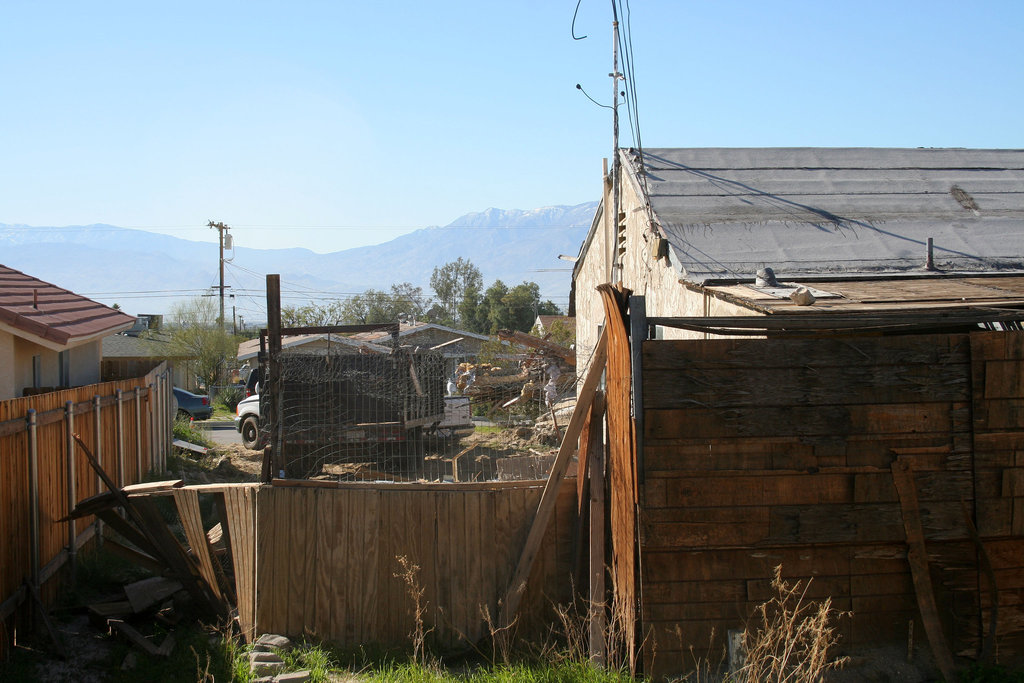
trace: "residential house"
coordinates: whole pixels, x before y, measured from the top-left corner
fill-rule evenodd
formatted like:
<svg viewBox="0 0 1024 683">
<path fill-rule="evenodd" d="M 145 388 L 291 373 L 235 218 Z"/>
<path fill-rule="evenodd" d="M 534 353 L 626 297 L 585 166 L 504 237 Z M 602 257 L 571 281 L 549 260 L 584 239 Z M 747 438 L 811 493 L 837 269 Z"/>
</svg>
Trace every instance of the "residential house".
<svg viewBox="0 0 1024 683">
<path fill-rule="evenodd" d="M 399 344 L 404 346 L 437 347 L 445 357 L 454 361 L 472 360 L 479 354 L 482 344 L 490 339 L 487 335 L 460 330 L 434 323 L 418 322 L 402 322 L 399 326 Z M 372 341 L 379 344 L 387 344 L 390 340 L 390 334 L 385 331 L 355 334 L 352 338 L 356 340 Z"/>
<path fill-rule="evenodd" d="M 535 321 L 533 328 L 540 336 L 544 336 L 553 332 L 560 327 L 566 328 L 574 331 L 576 322 L 574 316 L 562 315 L 538 315 Z"/>
<path fill-rule="evenodd" d="M 603 329 L 610 339 L 606 374 L 608 503 L 612 600 L 631 660 L 652 676 L 684 674 L 701 656 L 715 662 L 729 632 L 756 625 L 757 606 L 772 597 L 771 578 L 776 566 L 789 583 L 801 580 L 806 601 L 830 598 L 833 609 L 850 613 L 835 621 L 841 651 L 855 656 L 854 662 L 886 662 L 884 652 L 900 650 L 928 676 L 950 679 L 968 659 L 1024 662 L 1024 486 L 1024 468 L 1018 458 L 1024 439 L 1024 150 L 910 149 L 655 149 L 621 152 L 621 194 L 616 202 L 610 181 L 573 273 L 579 366 L 584 373 Z M 620 281 L 633 297 L 611 287 Z"/>
<path fill-rule="evenodd" d="M 169 334 L 156 330 L 140 335 L 116 334 L 103 337 L 102 344 L 101 375 L 103 381 L 112 381 L 142 376 L 164 361 L 169 361 L 173 368 L 173 386 L 191 390 L 196 388 L 196 378 L 190 367 L 191 358 L 182 355 L 171 343 Z"/>
<path fill-rule="evenodd" d="M 389 353 L 389 348 L 384 345 L 337 334 L 303 334 L 282 336 L 282 353 L 329 354 Z M 260 340 L 257 338 L 243 341 L 239 345 L 237 357 L 239 361 L 248 361 L 250 367 L 255 367 L 260 347 Z"/>
<path fill-rule="evenodd" d="M 106 336 L 131 327 L 135 319 L 119 311 L 11 268 L 0 265 L 0 400 L 53 389 L 91 384 L 100 381 L 101 340 Z"/>
</svg>

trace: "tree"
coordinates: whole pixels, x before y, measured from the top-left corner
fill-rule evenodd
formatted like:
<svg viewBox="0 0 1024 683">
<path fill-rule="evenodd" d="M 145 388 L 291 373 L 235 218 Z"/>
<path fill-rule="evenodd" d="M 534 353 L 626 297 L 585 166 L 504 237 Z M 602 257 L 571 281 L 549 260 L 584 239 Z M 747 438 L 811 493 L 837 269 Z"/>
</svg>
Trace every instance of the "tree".
<svg viewBox="0 0 1024 683">
<path fill-rule="evenodd" d="M 459 305 L 460 328 L 471 332 L 484 333 L 488 332 L 488 324 L 486 318 L 486 311 L 481 318 L 481 303 L 483 299 L 481 288 L 474 283 L 469 285 L 464 292 L 462 300 Z"/>
<path fill-rule="evenodd" d="M 515 330 L 527 332 L 532 328 L 538 314 L 539 304 L 539 285 L 533 282 L 525 282 L 510 289 L 501 301 L 507 311 L 506 315 L 509 322 L 508 327 Z"/>
<path fill-rule="evenodd" d="M 354 295 L 345 300 L 333 300 L 323 304 L 311 303 L 303 307 L 282 307 L 282 325 L 286 327 L 299 326 L 327 326 L 339 324 L 367 324 L 389 322 L 394 322 L 402 315 L 418 319 L 424 316 L 427 301 L 421 287 L 414 287 L 411 283 L 406 282 L 390 286 L 390 291 L 369 289 L 361 294 Z"/>
<path fill-rule="evenodd" d="M 343 305 L 341 301 L 336 300 L 323 304 L 312 303 L 299 307 L 294 306 L 282 307 L 281 314 L 281 323 L 283 327 L 324 326 L 337 324 L 341 318 Z"/>
<path fill-rule="evenodd" d="M 487 334 L 493 334 L 499 329 L 510 327 L 508 313 L 501 300 L 508 294 L 508 287 L 500 280 L 496 280 L 485 292 L 479 307 L 478 317 L 485 323 Z"/>
<path fill-rule="evenodd" d="M 237 339 L 218 324 L 219 309 L 212 298 L 197 297 L 175 305 L 169 315 L 169 344 L 174 355 L 187 358 L 198 381 L 209 391 L 212 386 L 223 383 L 224 375 L 230 361 L 237 357 Z"/>
<path fill-rule="evenodd" d="M 460 257 L 455 261 L 447 263 L 440 267 L 435 267 L 429 283 L 446 317 L 440 321 L 450 325 L 457 325 L 461 323 L 463 311 L 459 308 L 464 299 L 467 291 L 474 288 L 478 292 L 483 286 L 482 276 L 478 268 L 467 259 Z"/>
<path fill-rule="evenodd" d="M 391 286 L 390 292 L 370 289 L 362 294 L 350 297 L 341 307 L 341 321 L 350 324 L 364 324 L 394 322 L 401 317 L 423 318 L 427 302 L 420 287 L 415 287 L 407 282 Z"/>
</svg>

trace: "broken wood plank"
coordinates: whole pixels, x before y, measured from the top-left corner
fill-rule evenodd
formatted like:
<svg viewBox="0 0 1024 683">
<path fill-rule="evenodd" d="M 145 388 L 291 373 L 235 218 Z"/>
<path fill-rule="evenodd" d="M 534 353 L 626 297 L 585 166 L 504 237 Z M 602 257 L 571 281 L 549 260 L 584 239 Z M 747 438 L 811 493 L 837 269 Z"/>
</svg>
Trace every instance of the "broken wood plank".
<svg viewBox="0 0 1024 683">
<path fill-rule="evenodd" d="M 899 495 L 908 545 L 908 560 L 917 597 L 918 606 L 932 651 L 941 672 L 946 680 L 956 680 L 956 673 L 951 651 L 946 641 L 937 607 L 929 569 L 917 492 L 910 463 L 905 457 L 901 456 L 892 465 L 893 478 Z"/>
<path fill-rule="evenodd" d="M 127 541 L 134 545 L 142 552 L 155 560 L 161 556 L 159 550 L 150 539 L 129 522 L 112 510 L 104 510 L 97 515 L 104 523 L 108 527 L 120 535 Z M 158 572 L 163 573 L 167 568 L 167 564 L 159 564 Z M 108 533 L 104 540 L 112 540 Z"/>
<path fill-rule="evenodd" d="M 168 656 L 136 629 L 122 620 L 116 619 L 112 619 L 107 621 L 111 628 L 115 630 L 123 636 L 131 643 L 138 647 L 151 656 Z"/>
<path fill-rule="evenodd" d="M 542 540 L 553 513 L 558 492 L 570 459 L 576 448 L 576 441 L 581 433 L 583 424 L 588 414 L 604 369 L 607 346 L 607 327 L 602 332 L 592 356 L 592 361 L 561 444 L 545 486 L 525 544 L 509 587 L 501 606 L 499 617 L 499 627 L 505 628 L 513 623 L 526 588 L 527 581 Z"/>
<path fill-rule="evenodd" d="M 167 527 L 162 515 L 156 505 L 156 499 L 143 497 L 133 500 L 134 511 L 140 520 L 140 528 L 149 537 L 160 550 L 159 555 L 166 561 L 171 572 L 182 581 L 184 587 L 193 598 L 201 609 L 222 617 L 226 612 L 226 607 L 218 597 L 213 594 L 213 588 L 202 577 L 194 560 L 188 556 L 185 550 Z"/>
<path fill-rule="evenodd" d="M 217 576 L 213 568 L 212 559 L 207 535 L 204 529 L 198 499 L 198 494 L 195 490 L 185 489 L 179 489 L 174 492 L 174 499 L 191 551 L 198 563 L 200 574 L 218 599 L 223 599 Z"/>
<path fill-rule="evenodd" d="M 179 488 L 184 484 L 183 480 L 179 479 L 171 480 L 133 484 L 122 487 L 122 491 L 127 494 L 138 494 L 166 492 L 170 493 L 171 489 Z"/>
<path fill-rule="evenodd" d="M 104 548 L 112 553 L 159 575 L 166 570 L 166 566 L 150 554 L 145 553 L 125 545 L 115 538 L 106 534 L 104 537 Z"/>
<path fill-rule="evenodd" d="M 158 576 L 141 580 L 125 586 L 124 591 L 133 613 L 141 613 L 156 604 L 165 600 L 183 588 L 182 582 L 172 579 Z"/>
<path fill-rule="evenodd" d="M 204 455 L 208 453 L 208 448 L 179 439 L 174 439 L 172 443 L 174 447 Z"/>
<path fill-rule="evenodd" d="M 87 606 L 89 614 L 99 620 L 102 624 L 106 624 L 110 619 L 120 619 L 134 613 L 131 604 L 128 600 L 120 600 L 98 603 L 94 603 Z"/>
</svg>

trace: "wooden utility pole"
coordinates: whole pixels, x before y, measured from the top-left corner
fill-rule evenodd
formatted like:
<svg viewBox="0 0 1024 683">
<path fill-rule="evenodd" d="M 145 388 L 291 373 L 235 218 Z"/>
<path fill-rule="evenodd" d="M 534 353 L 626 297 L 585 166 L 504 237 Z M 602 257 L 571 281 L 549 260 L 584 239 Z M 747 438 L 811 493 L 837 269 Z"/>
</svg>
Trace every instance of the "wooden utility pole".
<svg viewBox="0 0 1024 683">
<path fill-rule="evenodd" d="M 224 262 L 225 236 L 230 241 L 229 227 L 222 222 L 213 222 L 212 220 L 208 222 L 208 227 L 218 230 L 219 238 L 219 298 L 220 302 L 218 323 L 221 329 L 224 329 L 225 311 L 225 305 Z"/>
</svg>

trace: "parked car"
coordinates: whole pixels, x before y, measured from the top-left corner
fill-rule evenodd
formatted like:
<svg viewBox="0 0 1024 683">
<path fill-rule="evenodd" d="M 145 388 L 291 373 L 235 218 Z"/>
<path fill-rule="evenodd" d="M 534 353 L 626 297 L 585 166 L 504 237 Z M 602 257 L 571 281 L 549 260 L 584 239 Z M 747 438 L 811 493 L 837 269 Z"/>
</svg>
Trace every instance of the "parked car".
<svg viewBox="0 0 1024 683">
<path fill-rule="evenodd" d="M 260 368 L 256 367 L 251 370 L 245 382 L 245 396 L 248 397 L 259 394 L 262 373 Z"/>
<path fill-rule="evenodd" d="M 249 449 L 258 450 L 260 408 L 259 404 L 260 398 L 259 394 L 255 394 L 244 399 L 238 403 L 236 408 L 235 427 L 241 436 L 243 446 Z"/>
<path fill-rule="evenodd" d="M 173 386 L 173 391 L 177 404 L 177 408 L 176 415 L 180 418 L 190 418 L 196 420 L 202 420 L 210 418 L 212 414 L 212 408 L 210 397 L 206 395 L 199 395 Z"/>
</svg>

